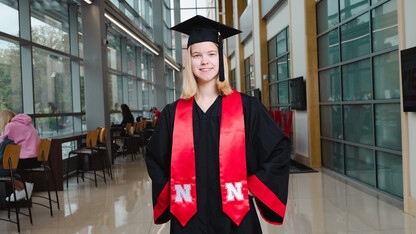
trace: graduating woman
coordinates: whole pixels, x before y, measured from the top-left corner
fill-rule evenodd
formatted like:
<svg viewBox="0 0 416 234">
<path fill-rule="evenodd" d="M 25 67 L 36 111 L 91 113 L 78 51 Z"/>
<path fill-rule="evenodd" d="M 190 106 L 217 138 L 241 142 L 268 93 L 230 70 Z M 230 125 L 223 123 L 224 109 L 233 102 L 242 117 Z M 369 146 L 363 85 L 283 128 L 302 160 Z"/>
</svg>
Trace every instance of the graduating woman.
<svg viewBox="0 0 416 234">
<path fill-rule="evenodd" d="M 171 220 L 171 233 L 222 233 L 262 233 L 253 200 L 253 196 L 263 218 L 272 224 L 282 224 L 286 207 L 289 172 L 290 146 L 289 140 L 278 128 L 265 108 L 258 100 L 231 89 L 228 80 L 228 67 L 222 51 L 222 39 L 240 33 L 240 31 L 201 16 L 196 16 L 172 28 L 172 29 L 189 35 L 188 46 L 188 55 L 181 99 L 165 107 L 159 119 L 158 124 L 147 147 L 146 161 L 149 174 L 152 180 L 152 185 L 154 212 L 154 222 L 158 224 Z"/>
</svg>

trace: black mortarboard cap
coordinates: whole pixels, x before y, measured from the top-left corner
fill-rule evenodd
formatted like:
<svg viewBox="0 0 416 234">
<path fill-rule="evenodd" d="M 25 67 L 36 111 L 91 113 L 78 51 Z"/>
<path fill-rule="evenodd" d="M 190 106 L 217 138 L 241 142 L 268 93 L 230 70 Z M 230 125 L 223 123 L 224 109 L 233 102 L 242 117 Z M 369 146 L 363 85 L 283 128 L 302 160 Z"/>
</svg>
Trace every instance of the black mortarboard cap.
<svg viewBox="0 0 416 234">
<path fill-rule="evenodd" d="M 236 29 L 220 23 L 199 15 L 187 20 L 171 28 L 173 30 L 189 35 L 187 47 L 189 48 L 189 46 L 196 43 L 209 41 L 215 43 L 219 46 L 219 77 L 220 81 L 224 81 L 223 53 L 223 45 L 222 40 L 242 32 Z"/>
</svg>

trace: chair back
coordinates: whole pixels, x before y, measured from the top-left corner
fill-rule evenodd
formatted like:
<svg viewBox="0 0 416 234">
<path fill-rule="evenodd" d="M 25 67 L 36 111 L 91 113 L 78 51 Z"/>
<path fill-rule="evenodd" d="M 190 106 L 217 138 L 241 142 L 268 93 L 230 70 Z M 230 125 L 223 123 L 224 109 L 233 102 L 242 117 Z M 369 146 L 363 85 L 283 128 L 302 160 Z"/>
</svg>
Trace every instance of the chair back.
<svg viewBox="0 0 416 234">
<path fill-rule="evenodd" d="M 142 122 L 141 121 L 136 124 L 135 132 L 138 133 L 139 133 L 142 128 Z"/>
<path fill-rule="evenodd" d="M 86 146 L 89 147 L 96 147 L 98 136 L 98 135 L 97 131 L 88 131 L 87 133 Z"/>
<path fill-rule="evenodd" d="M 14 145 L 11 144 L 7 145 L 3 154 L 3 169 L 10 169 L 9 162 L 9 158 L 11 162 L 11 169 L 13 169 L 13 170 L 17 168 L 19 160 L 19 158 L 21 147 L 20 145 Z"/>
<path fill-rule="evenodd" d="M 125 133 L 126 135 L 130 135 L 131 123 L 127 123 L 125 129 Z"/>
<path fill-rule="evenodd" d="M 100 133 L 103 127 L 100 126 L 96 128 L 97 134 L 100 135 Z"/>
<path fill-rule="evenodd" d="M 51 139 L 41 139 L 38 147 L 38 151 L 37 160 L 40 161 L 48 161 L 50 149 L 51 143 Z"/>
<path fill-rule="evenodd" d="M 147 126 L 147 121 L 145 120 L 140 121 L 142 122 L 142 129 L 145 129 Z"/>
<path fill-rule="evenodd" d="M 155 128 L 157 121 L 156 117 L 155 119 L 152 120 L 152 128 Z"/>
<path fill-rule="evenodd" d="M 137 122 L 133 122 L 133 124 L 130 130 L 130 135 L 133 135 L 135 133 L 136 129 Z"/>
<path fill-rule="evenodd" d="M 99 136 L 99 141 L 101 144 L 105 144 L 106 142 L 107 130 L 106 128 L 102 128 Z"/>
</svg>

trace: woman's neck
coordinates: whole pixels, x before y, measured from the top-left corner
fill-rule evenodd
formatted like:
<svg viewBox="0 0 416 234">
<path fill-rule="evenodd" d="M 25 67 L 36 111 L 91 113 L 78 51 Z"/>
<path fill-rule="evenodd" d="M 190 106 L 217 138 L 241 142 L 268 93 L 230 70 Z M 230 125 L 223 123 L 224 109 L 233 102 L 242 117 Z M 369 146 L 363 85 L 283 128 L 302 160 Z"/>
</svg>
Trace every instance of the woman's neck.
<svg viewBox="0 0 416 234">
<path fill-rule="evenodd" d="M 212 80 L 215 82 L 199 83 L 198 84 L 198 88 L 196 96 L 195 94 L 195 99 L 200 108 L 205 112 L 207 111 L 210 106 L 214 103 L 219 94 L 216 84 L 216 80 Z"/>
</svg>

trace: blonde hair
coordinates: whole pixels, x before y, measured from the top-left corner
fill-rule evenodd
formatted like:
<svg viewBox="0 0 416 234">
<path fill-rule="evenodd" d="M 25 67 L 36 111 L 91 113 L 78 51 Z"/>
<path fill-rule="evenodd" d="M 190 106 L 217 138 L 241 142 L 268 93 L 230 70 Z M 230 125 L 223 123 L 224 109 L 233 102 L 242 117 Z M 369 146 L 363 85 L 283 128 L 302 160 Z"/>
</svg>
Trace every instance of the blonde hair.
<svg viewBox="0 0 416 234">
<path fill-rule="evenodd" d="M 188 49 L 188 55 L 186 61 L 183 79 L 182 87 L 182 91 L 181 98 L 186 99 L 188 99 L 195 95 L 197 91 L 197 79 L 194 75 L 192 71 L 191 64 L 191 52 L 192 44 Z M 229 73 L 227 58 L 225 54 L 223 54 L 223 58 L 224 64 L 223 62 L 224 70 L 224 80 L 223 82 L 219 81 L 219 74 L 216 82 L 219 93 L 222 96 L 226 96 L 232 93 L 233 92 L 229 82 L 228 71 Z"/>
<path fill-rule="evenodd" d="M 0 129 L 2 133 L 3 135 L 4 133 L 4 129 L 5 127 L 11 120 L 16 114 L 13 111 L 9 110 L 4 110 L 0 112 Z"/>
</svg>

